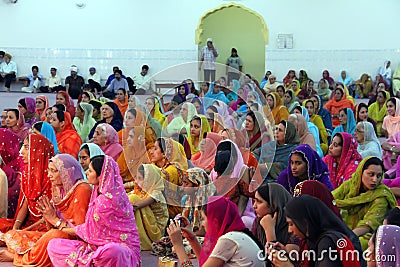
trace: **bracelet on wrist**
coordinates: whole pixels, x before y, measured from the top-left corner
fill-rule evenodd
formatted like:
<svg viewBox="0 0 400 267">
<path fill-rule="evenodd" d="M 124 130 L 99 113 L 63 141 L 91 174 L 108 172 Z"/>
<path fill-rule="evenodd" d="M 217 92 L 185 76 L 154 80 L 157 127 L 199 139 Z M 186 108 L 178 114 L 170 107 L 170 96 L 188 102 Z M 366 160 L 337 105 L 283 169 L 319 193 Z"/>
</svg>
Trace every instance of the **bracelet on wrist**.
<svg viewBox="0 0 400 267">
<path fill-rule="evenodd" d="M 23 221 L 18 219 L 17 219 L 14 221 L 21 223 L 22 225 Z"/>
<path fill-rule="evenodd" d="M 63 221 L 60 219 L 59 219 L 54 226 L 56 227 L 54 228 L 59 228 L 61 225 Z"/>
<path fill-rule="evenodd" d="M 192 262 L 188 259 L 182 262 L 181 263 L 181 267 L 193 267 L 193 266 Z"/>
</svg>

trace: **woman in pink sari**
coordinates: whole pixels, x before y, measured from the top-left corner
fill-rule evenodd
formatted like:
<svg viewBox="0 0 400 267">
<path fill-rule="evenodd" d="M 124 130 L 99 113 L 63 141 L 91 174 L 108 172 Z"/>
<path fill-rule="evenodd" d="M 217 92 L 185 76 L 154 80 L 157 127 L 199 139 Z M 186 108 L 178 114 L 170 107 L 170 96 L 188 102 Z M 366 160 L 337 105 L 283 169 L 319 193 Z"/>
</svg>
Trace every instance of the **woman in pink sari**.
<svg viewBox="0 0 400 267">
<path fill-rule="evenodd" d="M 116 131 L 111 125 L 106 123 L 102 123 L 97 126 L 93 136 L 93 142 L 98 145 L 102 149 L 105 154 L 111 157 L 116 161 L 117 161 L 119 157 L 123 150 L 123 148 L 119 143 L 119 139 L 118 135 Z"/>
<path fill-rule="evenodd" d="M 84 224 L 71 228 L 67 228 L 63 229 L 66 233 L 77 236 L 80 240 L 52 239 L 49 243 L 47 249 L 51 260 L 54 266 L 111 266 L 115 267 L 136 266 L 141 266 L 140 253 L 140 242 L 135 220 L 133 209 L 125 192 L 117 163 L 111 157 L 107 156 L 97 156 L 93 158 L 86 173 L 89 183 L 94 185 L 89 205 Z"/>
<path fill-rule="evenodd" d="M 395 178 L 396 174 L 396 165 L 399 164 L 397 160 L 399 155 L 400 155 L 400 132 L 397 132 L 394 134 L 382 143 L 382 158 L 386 172 L 385 173 L 388 178 Z"/>
<path fill-rule="evenodd" d="M 362 160 L 362 156 L 357 151 L 358 144 L 354 136 L 348 133 L 344 132 L 339 132 L 333 137 L 331 145 L 329 147 L 328 155 L 323 158 L 323 162 L 324 161 L 328 167 L 329 172 L 329 176 L 334 189 L 340 186 L 344 181 L 349 180 L 352 176 L 352 174 L 356 171 L 357 167 Z"/>
<path fill-rule="evenodd" d="M 222 139 L 223 138 L 219 135 L 215 133 L 207 133 L 206 138 L 203 139 L 200 145 L 200 151 L 196 154 L 192 156 L 191 160 L 194 166 L 200 168 L 201 168 L 209 174 L 214 167 L 215 163 L 215 157 L 217 149 L 217 146 Z"/>
</svg>

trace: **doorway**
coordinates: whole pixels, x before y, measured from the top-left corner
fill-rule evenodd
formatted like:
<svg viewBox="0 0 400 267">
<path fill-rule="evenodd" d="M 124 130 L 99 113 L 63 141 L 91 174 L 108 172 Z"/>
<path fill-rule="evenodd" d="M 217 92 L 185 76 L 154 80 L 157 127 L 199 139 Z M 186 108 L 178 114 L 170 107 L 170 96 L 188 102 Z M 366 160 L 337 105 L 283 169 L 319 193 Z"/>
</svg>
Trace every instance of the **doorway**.
<svg viewBox="0 0 400 267">
<path fill-rule="evenodd" d="M 256 12 L 238 4 L 232 3 L 222 5 L 207 12 L 200 18 L 196 32 L 195 41 L 198 46 L 199 59 L 201 50 L 206 44 L 207 38 L 212 38 L 215 45 L 218 49 L 219 55 L 217 58 L 217 63 L 225 64 L 227 59 L 230 56 L 232 47 L 237 48 L 238 54 L 243 62 L 243 73 L 249 73 L 258 80 L 263 79 L 265 72 L 265 49 L 268 42 L 268 30 L 262 16 Z M 217 65 L 216 79 L 221 76 L 226 76 L 226 70 L 224 65 Z M 203 78 L 203 73 L 200 73 L 200 78 Z"/>
</svg>

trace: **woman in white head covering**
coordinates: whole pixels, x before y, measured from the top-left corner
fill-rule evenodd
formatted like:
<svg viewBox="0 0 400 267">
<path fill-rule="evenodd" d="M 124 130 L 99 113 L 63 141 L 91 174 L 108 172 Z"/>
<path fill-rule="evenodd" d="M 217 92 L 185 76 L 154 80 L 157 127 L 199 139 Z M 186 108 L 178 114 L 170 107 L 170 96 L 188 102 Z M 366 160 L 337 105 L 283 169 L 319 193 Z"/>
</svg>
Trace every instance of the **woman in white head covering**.
<svg viewBox="0 0 400 267">
<path fill-rule="evenodd" d="M 377 137 L 373 126 L 370 122 L 364 121 L 362 121 L 357 124 L 354 135 L 356 139 L 359 144 L 357 150 L 362 157 L 363 158 L 365 158 L 369 156 L 374 156 L 380 158 L 382 158 L 382 150 L 379 139 Z"/>
</svg>

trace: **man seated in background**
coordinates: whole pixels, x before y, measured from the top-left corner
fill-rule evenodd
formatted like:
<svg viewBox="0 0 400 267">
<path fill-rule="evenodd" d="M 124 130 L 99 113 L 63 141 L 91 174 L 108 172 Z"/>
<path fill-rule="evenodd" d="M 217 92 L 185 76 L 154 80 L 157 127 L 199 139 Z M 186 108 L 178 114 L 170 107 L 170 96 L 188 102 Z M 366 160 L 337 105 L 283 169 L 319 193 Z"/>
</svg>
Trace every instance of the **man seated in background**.
<svg viewBox="0 0 400 267">
<path fill-rule="evenodd" d="M 39 72 L 38 66 L 32 66 L 31 71 L 33 72 L 26 77 L 19 78 L 19 80 L 25 80 L 25 86 L 21 88 L 21 91 L 29 93 L 33 93 L 32 92 L 36 93 L 37 89 L 41 87 L 42 85 L 42 76 Z"/>
<path fill-rule="evenodd" d="M 114 66 L 113 69 L 113 73 L 110 75 L 109 76 L 105 84 L 105 87 L 103 88 L 107 88 L 108 85 L 110 85 L 111 81 L 115 79 L 115 71 L 119 70 L 119 67 L 118 66 Z M 121 75 L 121 77 L 126 79 L 127 78 L 123 75 Z"/>
<path fill-rule="evenodd" d="M 140 95 L 149 94 L 149 95 L 153 93 L 155 91 L 155 87 L 154 83 L 151 78 L 148 74 L 149 66 L 147 65 L 143 65 L 142 68 L 141 73 L 133 78 L 134 84 L 136 87 L 136 93 Z"/>
<path fill-rule="evenodd" d="M 85 83 L 83 77 L 78 75 L 78 70 L 77 66 L 73 65 L 72 65 L 70 69 L 70 71 L 71 75 L 66 78 L 65 83 L 66 92 L 70 95 L 72 99 L 78 99 L 79 96 L 82 92 L 82 88 Z"/>
<path fill-rule="evenodd" d="M 92 92 L 95 92 L 96 96 L 97 94 L 97 93 L 101 91 L 101 86 L 100 81 L 101 83 L 101 78 L 100 76 L 96 71 L 95 67 L 90 67 L 89 70 L 89 75 L 87 79 L 87 83 L 88 83 Z"/>
<path fill-rule="evenodd" d="M 46 85 L 39 88 L 41 92 L 46 93 L 57 92 L 61 90 L 65 90 L 65 89 L 61 84 L 61 79 L 57 74 L 57 70 L 55 67 L 51 67 L 50 70 L 50 75 L 46 80 Z"/>
<path fill-rule="evenodd" d="M 103 92 L 103 96 L 108 98 L 110 99 L 114 99 L 118 89 L 122 88 L 126 90 L 127 92 L 129 89 L 129 87 L 127 82 L 125 78 L 122 77 L 122 71 L 118 69 L 114 72 L 115 80 L 114 78 L 111 82 Z"/>
</svg>

